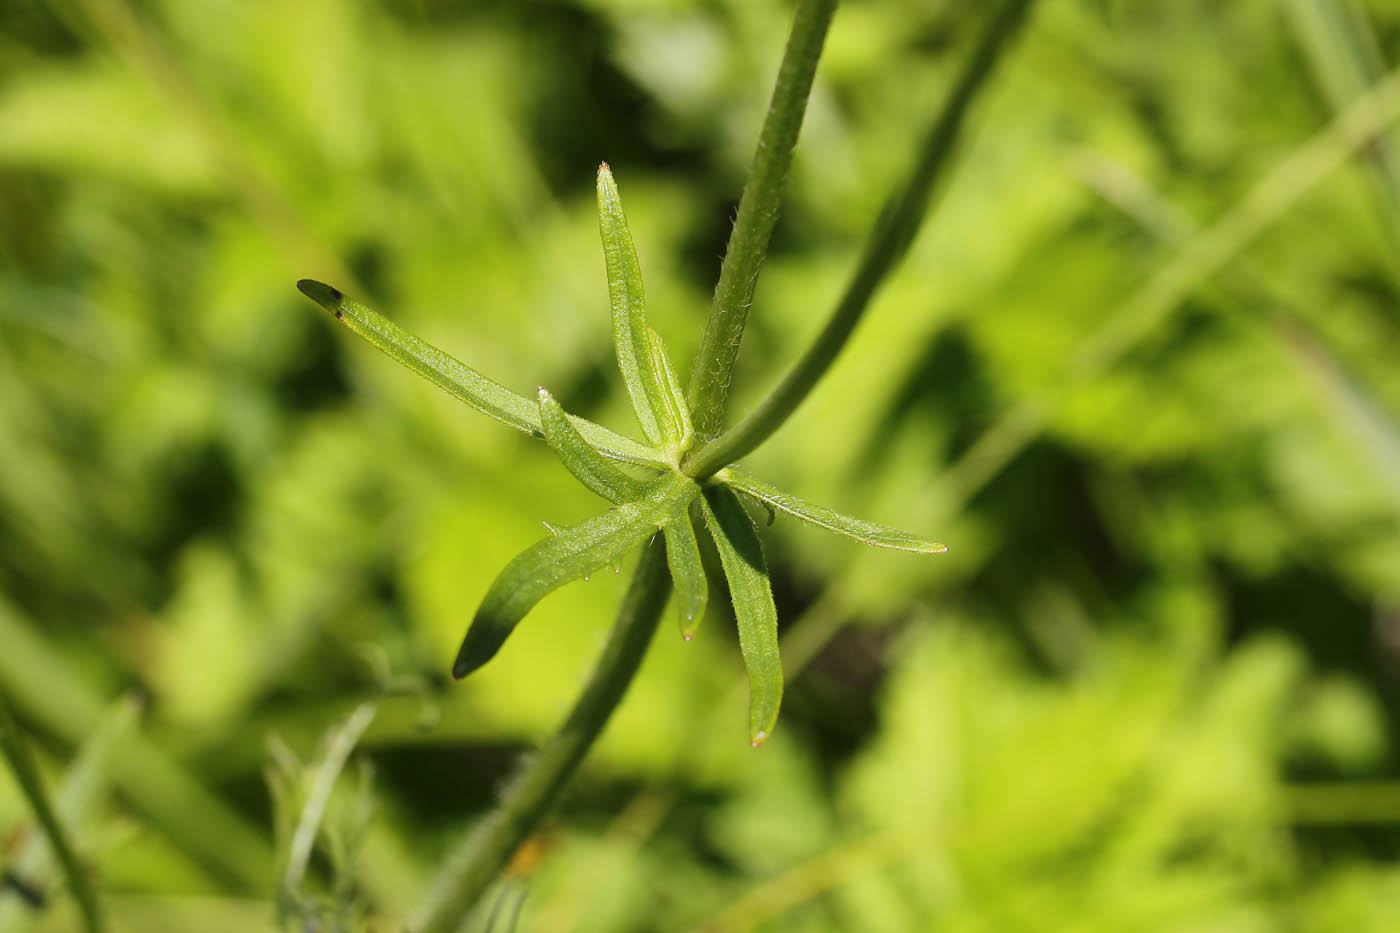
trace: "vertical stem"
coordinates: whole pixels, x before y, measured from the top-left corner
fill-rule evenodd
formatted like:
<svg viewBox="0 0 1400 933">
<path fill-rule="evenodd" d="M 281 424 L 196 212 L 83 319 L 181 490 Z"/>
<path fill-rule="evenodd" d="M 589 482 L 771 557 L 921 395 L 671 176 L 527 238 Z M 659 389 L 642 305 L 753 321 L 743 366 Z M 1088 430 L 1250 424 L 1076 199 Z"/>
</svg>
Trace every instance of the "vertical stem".
<svg viewBox="0 0 1400 933">
<path fill-rule="evenodd" d="M 782 194 L 824 40 L 835 10 L 836 0 L 800 0 L 726 251 L 700 348 L 692 369 L 688 394 L 696 437 L 703 442 L 719 434 L 732 376 L 757 279 L 780 208 Z"/>
<path fill-rule="evenodd" d="M 670 589 L 662 537 L 658 533 L 645 548 L 604 649 L 581 695 L 561 729 L 527 764 L 504 795 L 499 807 L 472 832 L 434 880 L 426 899 L 408 926 L 419 933 L 454 933 L 520 845 L 532 833 L 607 722 L 639 668 L 658 623 Z"/>
<path fill-rule="evenodd" d="M 95 895 L 83 871 L 50 803 L 31 753 L 13 714 L 7 694 L 0 690 L 0 750 L 8 762 L 27 800 L 46 836 L 68 882 L 69 887 L 83 917 L 85 928 L 90 933 L 99 933 L 103 926 Z"/>
<path fill-rule="evenodd" d="M 925 217 L 935 184 L 948 164 L 965 116 L 978 91 L 984 86 L 1008 41 L 1016 34 L 1034 0 L 1007 0 L 990 22 L 924 140 L 919 156 L 908 178 L 892 193 L 867 241 L 856 270 L 842 298 L 812 345 L 753 412 L 723 435 L 692 451 L 683 466 L 692 477 L 704 478 L 752 451 L 789 417 L 831 365 L 867 309 L 876 290 L 909 249 Z"/>
<path fill-rule="evenodd" d="M 300 891 L 318 834 L 337 781 L 356 746 L 378 712 L 378 702 L 373 699 L 361 703 L 335 730 L 317 770 L 291 840 L 287 864 L 282 883 L 284 892 L 295 894 Z"/>
</svg>

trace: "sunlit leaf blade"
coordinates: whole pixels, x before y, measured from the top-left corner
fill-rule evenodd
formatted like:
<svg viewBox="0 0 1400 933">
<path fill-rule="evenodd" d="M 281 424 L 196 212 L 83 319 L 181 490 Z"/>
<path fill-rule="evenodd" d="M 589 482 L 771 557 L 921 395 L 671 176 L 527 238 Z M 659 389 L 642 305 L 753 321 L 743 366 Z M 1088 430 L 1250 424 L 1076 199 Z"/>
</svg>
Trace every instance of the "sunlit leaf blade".
<svg viewBox="0 0 1400 933">
<path fill-rule="evenodd" d="M 698 493 L 698 486 L 686 477 L 672 474 L 654 481 L 643 498 L 623 504 L 589 520 L 559 529 L 512 559 L 490 587 L 468 629 L 452 669 L 453 677 L 462 678 L 492 658 L 518 623 L 539 600 L 558 587 L 615 561 L 654 532 Z"/>
<path fill-rule="evenodd" d="M 639 262 L 623 210 L 618 189 L 608 166 L 605 162 L 598 170 L 597 186 L 600 232 L 603 245 L 618 362 L 626 387 L 646 436 L 653 444 L 679 444 L 689 435 L 689 417 L 682 392 L 659 337 L 646 323 L 644 290 Z"/>
<path fill-rule="evenodd" d="M 684 391 L 675 373 L 661 337 L 649 324 L 646 328 L 647 339 L 651 354 L 661 378 L 662 387 L 667 394 L 668 408 L 670 415 L 676 422 L 676 439 L 684 447 L 688 444 L 693 432 L 689 410 Z"/>
<path fill-rule="evenodd" d="M 947 546 L 922 536 L 885 525 L 847 516 L 787 494 L 730 466 L 715 476 L 720 482 L 753 498 L 766 506 L 779 510 L 817 526 L 874 547 L 921 553 L 943 553 L 948 550 Z"/>
<path fill-rule="evenodd" d="M 352 331 L 392 358 L 440 387 L 459 400 L 512 427 L 538 437 L 544 437 L 536 403 L 497 384 L 448 354 L 405 331 L 388 319 L 329 285 L 304 278 L 297 283 L 299 290 L 328 311 Z M 586 420 L 570 416 L 570 420 L 590 444 L 612 459 L 660 467 L 665 465 L 657 454 L 647 447 Z"/>
<path fill-rule="evenodd" d="M 667 559 L 677 598 L 681 635 L 687 641 L 692 639 L 704 615 L 708 597 L 708 587 L 697 538 L 686 504 L 664 527 Z"/>
<path fill-rule="evenodd" d="M 639 498 L 645 491 L 646 481 L 630 476 L 603 456 L 586 441 L 570 421 L 563 409 L 547 390 L 541 387 L 539 391 L 539 403 L 540 417 L 546 440 L 569 472 L 590 490 L 615 504 Z"/>
<path fill-rule="evenodd" d="M 717 548 L 729 587 L 735 612 L 741 650 L 748 673 L 750 696 L 750 741 L 756 748 L 770 736 L 777 718 L 783 690 L 783 674 L 778 645 L 777 616 L 764 557 L 755 526 L 733 492 L 721 486 L 709 488 L 700 500 L 708 526 Z"/>
</svg>

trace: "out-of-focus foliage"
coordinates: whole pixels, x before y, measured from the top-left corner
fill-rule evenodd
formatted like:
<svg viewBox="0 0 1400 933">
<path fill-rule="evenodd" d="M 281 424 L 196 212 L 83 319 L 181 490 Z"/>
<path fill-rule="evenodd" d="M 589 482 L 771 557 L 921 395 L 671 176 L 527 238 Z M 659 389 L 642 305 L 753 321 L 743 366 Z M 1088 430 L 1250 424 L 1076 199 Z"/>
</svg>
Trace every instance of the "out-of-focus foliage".
<svg viewBox="0 0 1400 933">
<path fill-rule="evenodd" d="M 1176 259 L 1400 58 L 1400 12 L 1381 1 L 1046 0 L 978 108 L 953 177 L 924 232 L 824 385 L 756 459 L 767 477 L 831 506 L 932 534 L 953 548 L 939 561 L 862 551 L 782 517 L 765 534 L 791 666 L 783 726 L 759 753 L 747 748 L 740 666 L 720 599 L 690 645 L 664 625 L 640 677 L 553 822 L 514 866 L 523 929 L 1009 930 L 1389 930 L 1400 907 L 1396 739 L 1400 697 L 1400 211 L 1386 141 L 1360 149 L 1209 276 Z M 627 398 L 611 367 L 607 301 L 592 203 L 593 169 L 606 158 L 624 182 L 655 324 L 679 362 L 692 354 L 789 16 L 788 3 L 164 0 L 14 0 L 0 5 L 0 672 L 56 788 L 117 929 L 234 931 L 271 925 L 292 813 L 274 810 L 264 779 L 271 739 L 284 744 L 281 800 L 295 801 L 296 767 L 363 701 L 383 696 L 356 754 L 373 763 L 373 819 L 309 862 L 306 897 L 340 891 L 388 930 L 526 750 L 559 721 L 611 619 L 623 579 L 604 572 L 543 602 L 489 667 L 449 688 L 444 675 L 465 622 L 498 570 L 551 522 L 576 522 L 599 508 L 538 443 L 510 434 L 333 329 L 292 287 L 304 275 L 336 282 L 521 393 L 546 384 L 568 409 L 627 430 Z M 752 402 L 813 334 L 981 19 L 983 4 L 852 0 L 838 12 L 735 382 L 737 406 Z M 74 917 L 45 860 L 24 853 L 34 831 L 9 780 L 0 783 L 5 866 L 20 880 L 0 892 L 0 929 L 68 929 Z M 1113 333 L 1162 276 L 1175 276 L 1184 300 L 1108 361 L 1086 366 L 1075 349 Z M 1005 464 L 962 459 L 986 432 L 1011 439 Z M 105 713 L 130 693 L 146 699 L 139 726 Z M 49 911 L 22 908 L 21 886 L 49 891 Z M 348 777 L 331 802 L 358 818 Z"/>
</svg>

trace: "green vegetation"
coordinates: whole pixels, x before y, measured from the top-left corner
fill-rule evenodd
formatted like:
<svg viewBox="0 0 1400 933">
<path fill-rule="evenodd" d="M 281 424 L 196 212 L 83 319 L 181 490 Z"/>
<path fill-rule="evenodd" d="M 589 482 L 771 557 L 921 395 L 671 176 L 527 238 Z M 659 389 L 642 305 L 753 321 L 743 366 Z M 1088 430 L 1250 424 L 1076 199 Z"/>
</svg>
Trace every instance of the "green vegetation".
<svg viewBox="0 0 1400 933">
<path fill-rule="evenodd" d="M 0 930 L 82 930 L 87 911 L 112 931 L 454 928 L 495 931 L 1053 929 L 1389 930 L 1400 904 L 1400 365 L 1400 203 L 1392 129 L 1400 114 L 1400 16 L 1377 0 L 931 3 L 869 2 L 539 3 L 26 0 L 0 6 L 0 692 L 10 709 L 0 790 Z M 342 319 L 317 317 L 289 283 L 303 290 Z M 435 384 L 369 354 L 366 341 Z"/>
</svg>

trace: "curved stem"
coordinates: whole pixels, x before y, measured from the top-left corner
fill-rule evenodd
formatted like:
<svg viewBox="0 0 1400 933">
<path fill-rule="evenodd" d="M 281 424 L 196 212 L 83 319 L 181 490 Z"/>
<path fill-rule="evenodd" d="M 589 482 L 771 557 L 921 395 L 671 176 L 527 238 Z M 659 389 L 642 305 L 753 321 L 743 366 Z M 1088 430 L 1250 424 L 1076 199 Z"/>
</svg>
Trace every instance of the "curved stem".
<svg viewBox="0 0 1400 933">
<path fill-rule="evenodd" d="M 701 480 L 751 452 L 785 422 L 831 365 L 858 324 L 878 287 L 909 250 L 925 216 L 935 185 L 948 163 L 965 116 L 978 91 L 984 86 L 1005 47 L 1018 30 L 1034 0 L 1007 0 L 988 24 L 972 56 L 962 70 L 947 101 L 929 131 L 910 176 L 892 193 L 866 243 L 856 270 L 842 298 L 812 345 L 752 413 L 719 437 L 690 452 L 682 465 L 687 473 Z"/>
<path fill-rule="evenodd" d="M 476 828 L 440 872 L 408 928 L 423 933 L 453 933 L 525 839 L 529 837 L 594 742 L 625 693 L 640 666 L 664 608 L 670 588 L 662 536 L 658 533 L 646 546 L 608 640 L 588 682 L 560 730 L 526 765 L 505 793 L 499 807 Z"/>
<path fill-rule="evenodd" d="M 97 933 L 104 928 L 94 892 L 50 803 L 28 745 L 20 732 L 7 695 L 0 690 L 0 750 L 7 760 L 65 875 L 71 892 L 78 905 L 87 931 Z"/>
<path fill-rule="evenodd" d="M 737 357 L 757 279 L 780 208 L 782 194 L 824 40 L 835 10 L 836 0 L 800 0 L 730 237 L 699 350 L 692 368 L 688 394 L 696 436 L 703 442 L 720 433 L 734 363 Z"/>
</svg>

